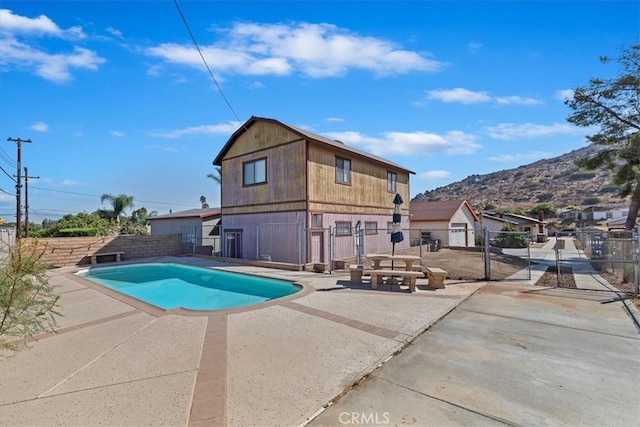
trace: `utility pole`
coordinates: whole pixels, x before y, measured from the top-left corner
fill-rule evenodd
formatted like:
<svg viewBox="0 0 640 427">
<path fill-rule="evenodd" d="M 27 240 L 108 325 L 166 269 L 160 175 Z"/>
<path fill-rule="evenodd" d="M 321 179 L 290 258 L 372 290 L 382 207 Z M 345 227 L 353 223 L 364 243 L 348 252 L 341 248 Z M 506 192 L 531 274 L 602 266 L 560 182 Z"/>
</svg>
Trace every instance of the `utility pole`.
<svg viewBox="0 0 640 427">
<path fill-rule="evenodd" d="M 28 192 L 28 179 L 31 178 L 39 179 L 39 176 L 35 176 L 31 177 L 28 174 L 28 168 L 24 166 L 24 170 L 25 174 L 24 176 L 25 180 L 25 237 L 28 238 L 29 236 L 29 213 Z"/>
<path fill-rule="evenodd" d="M 16 142 L 17 146 L 17 171 L 16 194 L 16 239 L 20 239 L 21 229 L 21 147 L 22 143 L 29 143 L 33 142 L 29 139 L 24 140 L 20 138 L 14 139 L 10 137 L 6 141 L 12 142 Z"/>
</svg>

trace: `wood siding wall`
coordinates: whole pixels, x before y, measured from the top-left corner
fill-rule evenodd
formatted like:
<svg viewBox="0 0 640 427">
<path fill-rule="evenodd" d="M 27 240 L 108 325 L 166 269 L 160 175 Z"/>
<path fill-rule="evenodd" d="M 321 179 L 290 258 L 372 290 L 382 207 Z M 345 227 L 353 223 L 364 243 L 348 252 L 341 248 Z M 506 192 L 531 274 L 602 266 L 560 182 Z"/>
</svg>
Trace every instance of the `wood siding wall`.
<svg viewBox="0 0 640 427">
<path fill-rule="evenodd" d="M 313 212 L 323 212 L 376 215 L 391 215 L 393 208 L 392 202 L 396 192 L 387 192 L 387 171 L 397 173 L 397 191 L 402 197 L 405 203 L 401 207 L 402 214 L 408 217 L 409 211 L 409 172 L 395 169 L 369 159 L 346 152 L 338 152 L 330 146 L 311 142 L 309 153 L 309 210 Z M 336 182 L 336 156 L 351 160 L 351 185 Z"/>
<path fill-rule="evenodd" d="M 281 211 L 306 210 L 306 143 L 299 136 L 281 127 L 269 123 L 257 122 L 238 138 L 229 150 L 222 163 L 223 179 L 221 202 L 222 202 L 222 215 Z M 266 157 L 267 183 L 243 187 L 243 163 Z"/>
</svg>

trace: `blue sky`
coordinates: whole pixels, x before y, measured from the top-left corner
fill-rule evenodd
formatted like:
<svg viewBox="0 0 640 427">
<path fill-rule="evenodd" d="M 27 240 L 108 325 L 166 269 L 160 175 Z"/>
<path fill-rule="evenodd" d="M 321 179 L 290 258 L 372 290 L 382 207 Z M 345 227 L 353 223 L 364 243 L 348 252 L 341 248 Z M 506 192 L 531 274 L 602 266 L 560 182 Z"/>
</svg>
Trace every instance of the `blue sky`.
<svg viewBox="0 0 640 427">
<path fill-rule="evenodd" d="M 5 221 L 15 221 L 16 143 L 5 140 L 9 137 L 33 140 L 22 145 L 22 164 L 29 172 L 29 219 L 33 222 L 110 207 L 99 202 L 103 193 L 133 195 L 136 207 L 160 214 L 198 207 L 203 194 L 211 206 L 219 206 L 219 186 L 205 175 L 213 172 L 212 161 L 233 132 L 252 115 L 271 118 L 323 135 L 385 158 L 416 172 L 411 178 L 411 196 L 454 182 L 473 174 L 486 174 L 563 154 L 586 145 L 587 130 L 566 123 L 570 111 L 562 101 L 592 77 L 614 77 L 618 70 L 617 64 L 601 65 L 600 56 L 616 57 L 621 48 L 637 43 L 640 32 L 640 3 L 636 1 L 495 2 L 431 1 L 198 1 L 190 0 L 166 1 L 0 1 L 0 214 Z M 208 65 L 209 72 L 192 41 L 183 16 Z"/>
</svg>

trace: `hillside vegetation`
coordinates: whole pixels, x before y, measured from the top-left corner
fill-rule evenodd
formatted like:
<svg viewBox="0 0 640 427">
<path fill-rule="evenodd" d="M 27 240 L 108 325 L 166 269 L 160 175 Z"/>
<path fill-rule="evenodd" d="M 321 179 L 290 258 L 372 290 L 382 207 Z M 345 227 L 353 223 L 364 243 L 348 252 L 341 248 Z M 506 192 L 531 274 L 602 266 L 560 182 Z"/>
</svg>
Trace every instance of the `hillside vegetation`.
<svg viewBox="0 0 640 427">
<path fill-rule="evenodd" d="M 527 165 L 483 175 L 471 175 L 463 180 L 416 195 L 413 200 L 427 200 L 431 201 L 455 199 L 467 199 L 472 206 L 481 206 L 486 209 L 500 209 L 504 208 L 529 210 L 539 203 L 549 202 L 557 208 L 572 206 L 617 203 L 628 203 L 618 196 L 619 188 L 611 183 L 610 174 L 606 168 L 591 171 L 579 168 L 576 164 L 577 160 L 591 155 L 599 149 L 595 145 L 588 146 L 554 158 L 541 160 Z"/>
</svg>

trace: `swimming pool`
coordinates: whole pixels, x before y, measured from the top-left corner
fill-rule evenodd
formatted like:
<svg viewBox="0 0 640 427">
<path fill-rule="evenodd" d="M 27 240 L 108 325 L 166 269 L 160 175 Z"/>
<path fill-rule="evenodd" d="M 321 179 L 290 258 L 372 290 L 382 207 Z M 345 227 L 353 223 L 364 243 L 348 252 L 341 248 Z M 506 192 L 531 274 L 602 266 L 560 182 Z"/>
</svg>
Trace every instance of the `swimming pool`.
<svg viewBox="0 0 640 427">
<path fill-rule="evenodd" d="M 76 273 L 80 277 L 166 310 L 181 308 L 193 310 L 220 310 L 252 305 L 296 293 L 303 288 L 289 281 L 203 268 L 170 263 L 146 263 L 124 266 L 102 267 L 83 270 Z"/>
</svg>

